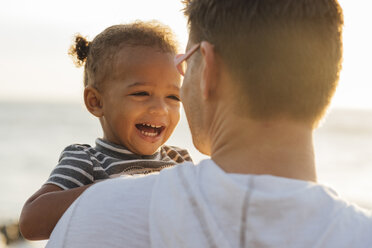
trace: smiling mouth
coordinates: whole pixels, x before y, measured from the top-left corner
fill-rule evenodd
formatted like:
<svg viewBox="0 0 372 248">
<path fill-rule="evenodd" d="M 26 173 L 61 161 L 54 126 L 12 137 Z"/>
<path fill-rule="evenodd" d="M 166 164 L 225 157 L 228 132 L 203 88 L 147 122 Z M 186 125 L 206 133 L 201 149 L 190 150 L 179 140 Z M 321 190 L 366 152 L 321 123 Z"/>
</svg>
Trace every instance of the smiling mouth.
<svg viewBox="0 0 372 248">
<path fill-rule="evenodd" d="M 138 130 L 144 135 L 150 137 L 154 137 L 158 136 L 162 133 L 165 128 L 165 126 L 151 124 L 145 123 L 141 123 L 135 125 Z"/>
</svg>

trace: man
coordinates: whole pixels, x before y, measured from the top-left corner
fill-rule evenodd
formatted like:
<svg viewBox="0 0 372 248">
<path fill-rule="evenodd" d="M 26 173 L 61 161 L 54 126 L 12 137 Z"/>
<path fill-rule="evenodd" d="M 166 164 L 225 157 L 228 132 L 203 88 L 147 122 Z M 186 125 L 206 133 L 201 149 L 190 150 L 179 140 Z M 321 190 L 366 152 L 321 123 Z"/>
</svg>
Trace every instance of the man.
<svg viewBox="0 0 372 248">
<path fill-rule="evenodd" d="M 339 247 L 372 247 L 372 214 L 340 199 L 333 190 L 316 183 L 316 177 L 312 139 L 312 132 L 328 106 L 338 81 L 342 51 L 341 37 L 343 20 L 341 8 L 336 0 L 284 0 L 280 1 L 264 0 L 188 0 L 184 11 L 188 17 L 190 32 L 186 55 L 177 58 L 177 65 L 182 75 L 186 69 L 181 95 L 195 146 L 203 153 L 211 156 L 211 160 L 206 160 L 195 166 L 190 163 L 163 170 L 160 174 L 131 179 L 117 179 L 97 184 L 84 193 L 67 212 L 58 224 L 47 247 Z M 187 69 L 181 65 L 187 60 Z"/>
</svg>

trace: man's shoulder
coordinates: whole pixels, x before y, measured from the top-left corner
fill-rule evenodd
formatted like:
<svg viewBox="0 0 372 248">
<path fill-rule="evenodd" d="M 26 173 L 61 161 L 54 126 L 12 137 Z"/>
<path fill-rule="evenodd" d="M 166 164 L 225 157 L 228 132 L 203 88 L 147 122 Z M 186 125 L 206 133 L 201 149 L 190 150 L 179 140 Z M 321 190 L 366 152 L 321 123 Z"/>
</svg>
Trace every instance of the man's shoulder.
<svg viewBox="0 0 372 248">
<path fill-rule="evenodd" d="M 324 216 L 324 221 L 328 222 L 327 227 L 324 231 L 327 231 L 328 235 L 324 235 L 324 247 L 330 247 L 335 244 L 339 247 L 372 247 L 372 211 L 362 208 L 356 205 L 345 200 L 339 199 L 334 199 L 333 206 L 333 211 L 330 211 L 329 217 Z"/>
<path fill-rule="evenodd" d="M 302 216 L 309 216 L 302 218 L 302 224 L 305 234 L 318 236 L 318 242 L 322 244 L 321 247 L 350 247 L 351 243 L 355 247 L 371 247 L 364 245 L 368 244 L 372 246 L 372 211 L 364 209 L 353 203 L 341 197 L 332 189 L 324 185 L 313 183 L 309 183 L 307 187 L 293 199 L 298 204 L 293 210 L 293 215 L 289 215 L 300 221 Z"/>
<path fill-rule="evenodd" d="M 149 192 L 156 180 L 158 173 L 149 173 L 151 174 L 129 176 L 127 175 L 107 180 L 105 180 L 94 185 L 87 190 L 87 194 L 89 191 L 93 191 L 95 196 L 98 192 L 104 194 L 108 192 L 114 193 L 112 194 L 125 192 L 127 195 L 128 193 L 131 195 L 137 193 Z"/>
<path fill-rule="evenodd" d="M 351 203 L 345 200 L 336 200 L 336 201 L 335 205 L 340 207 L 342 210 L 339 214 L 339 218 L 342 225 L 353 227 L 353 229 L 357 229 L 359 228 L 369 230 L 372 238 L 372 210 L 363 208 L 353 203 Z"/>
<path fill-rule="evenodd" d="M 155 181 L 156 174 L 139 177 L 130 176 L 110 179 L 97 183 L 89 188 L 73 203 L 60 220 L 53 232 L 47 247 L 122 247 L 123 243 L 130 247 L 149 247 L 148 225 L 149 211 L 151 201 L 152 187 Z M 86 243 L 90 240 L 96 240 L 92 243 Z"/>
</svg>

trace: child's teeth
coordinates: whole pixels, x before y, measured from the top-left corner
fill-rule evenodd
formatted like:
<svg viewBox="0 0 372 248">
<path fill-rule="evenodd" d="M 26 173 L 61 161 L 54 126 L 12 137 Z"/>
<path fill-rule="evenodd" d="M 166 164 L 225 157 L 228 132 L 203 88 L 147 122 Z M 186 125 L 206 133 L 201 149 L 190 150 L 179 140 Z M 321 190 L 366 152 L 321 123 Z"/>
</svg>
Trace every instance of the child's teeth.
<svg viewBox="0 0 372 248">
<path fill-rule="evenodd" d="M 154 128 L 160 128 L 163 126 L 159 125 L 156 125 L 144 123 L 141 124 L 144 126 L 146 126 Z"/>
<path fill-rule="evenodd" d="M 157 135 L 157 133 L 150 133 L 143 131 L 141 131 L 141 133 L 147 136 L 153 137 Z"/>
</svg>

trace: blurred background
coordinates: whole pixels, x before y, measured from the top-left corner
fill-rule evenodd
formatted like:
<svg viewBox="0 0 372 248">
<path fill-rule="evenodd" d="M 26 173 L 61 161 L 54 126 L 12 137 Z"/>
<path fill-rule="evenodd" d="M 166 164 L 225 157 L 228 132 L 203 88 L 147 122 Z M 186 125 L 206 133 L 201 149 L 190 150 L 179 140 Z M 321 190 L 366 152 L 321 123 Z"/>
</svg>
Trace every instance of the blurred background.
<svg viewBox="0 0 372 248">
<path fill-rule="evenodd" d="M 102 135 L 98 121 L 85 110 L 82 97 L 82 82 L 83 68 L 75 68 L 67 53 L 68 49 L 72 42 L 74 34 L 79 33 L 92 39 L 105 28 L 112 25 L 137 20 L 149 20 L 156 19 L 170 26 L 178 37 L 183 52 L 187 42 L 187 24 L 181 11 L 183 7 L 179 0 L 141 0 L 131 1 L 127 0 L 83 1 L 12 0 L 0 2 L 0 169 L 0 233 L 8 233 L 17 239 L 17 233 L 9 227 L 17 221 L 24 201 L 44 183 L 57 162 L 60 153 L 65 146 L 74 143 L 86 143 L 94 145 L 94 140 Z M 344 59 L 339 86 L 328 114 L 314 135 L 318 181 L 333 188 L 343 197 L 363 207 L 372 209 L 372 78 L 371 74 L 372 62 L 372 18 L 370 13 L 372 2 L 368 0 L 339 0 L 345 15 L 344 40 Z M 182 115 L 181 121 L 174 134 L 167 143 L 188 148 L 196 163 L 205 157 L 193 147 L 185 116 Z M 45 242 L 19 242 L 9 242 L 9 247 L 43 247 Z M 2 247 L 1 238 L 5 240 L 5 236 L 0 234 L 0 247 Z"/>
</svg>

